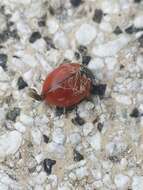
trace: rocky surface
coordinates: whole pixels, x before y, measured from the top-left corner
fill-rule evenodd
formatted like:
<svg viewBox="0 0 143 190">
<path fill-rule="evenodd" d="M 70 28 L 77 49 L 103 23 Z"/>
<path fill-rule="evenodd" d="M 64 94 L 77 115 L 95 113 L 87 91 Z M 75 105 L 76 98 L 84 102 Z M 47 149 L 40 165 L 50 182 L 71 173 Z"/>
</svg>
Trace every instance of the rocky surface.
<svg viewBox="0 0 143 190">
<path fill-rule="evenodd" d="M 0 0 L 0 58 L 0 190 L 96 190 L 143 190 L 143 0 L 48 0 Z M 99 97 L 96 93 L 92 96 L 92 100 L 85 100 L 78 105 L 77 111 L 71 110 L 67 115 L 63 115 L 63 110 L 52 108 L 40 102 L 34 100 L 28 96 L 28 87 L 34 87 L 40 93 L 43 81 L 48 73 L 53 69 L 65 61 L 76 62 L 86 65 L 92 71 L 97 81 L 96 91 L 101 92 Z"/>
</svg>

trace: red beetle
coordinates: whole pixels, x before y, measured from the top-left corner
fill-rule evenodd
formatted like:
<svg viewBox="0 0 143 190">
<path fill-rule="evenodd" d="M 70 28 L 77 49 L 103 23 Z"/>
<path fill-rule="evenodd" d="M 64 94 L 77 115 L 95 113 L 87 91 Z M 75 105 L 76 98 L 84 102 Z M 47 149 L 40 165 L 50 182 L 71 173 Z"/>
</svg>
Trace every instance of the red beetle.
<svg viewBox="0 0 143 190">
<path fill-rule="evenodd" d="M 91 93 L 92 86 L 94 82 L 94 77 L 91 71 L 84 66 L 76 63 L 69 63 L 65 64 L 66 63 L 62 64 L 51 72 L 52 73 L 49 73 L 44 82 L 41 95 L 38 95 L 36 91 L 33 88 L 30 93 L 30 96 L 37 100 L 43 100 L 50 105 L 54 105 L 58 107 L 61 107 L 68 108 L 78 104 L 80 102 L 84 99 L 89 97 Z"/>
</svg>

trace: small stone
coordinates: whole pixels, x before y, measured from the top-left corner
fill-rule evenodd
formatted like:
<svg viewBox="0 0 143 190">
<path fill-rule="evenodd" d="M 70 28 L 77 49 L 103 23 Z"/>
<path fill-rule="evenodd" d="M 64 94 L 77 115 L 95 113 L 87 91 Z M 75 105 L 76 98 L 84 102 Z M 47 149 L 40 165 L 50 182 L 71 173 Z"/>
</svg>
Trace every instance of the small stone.
<svg viewBox="0 0 143 190">
<path fill-rule="evenodd" d="M 45 43 L 46 41 L 47 49 L 48 50 L 52 49 L 51 48 L 55 49 L 55 46 L 53 42 L 52 38 L 51 38 L 47 36 L 45 38 L 44 36 Z"/>
<path fill-rule="evenodd" d="M 16 107 L 12 108 L 14 109 L 8 111 L 6 115 L 6 119 L 9 120 L 13 121 L 14 123 L 16 120 L 16 119 L 20 114 L 20 108 Z"/>
<path fill-rule="evenodd" d="M 55 19 L 51 19 L 47 21 L 48 32 L 51 34 L 53 34 L 58 30 L 59 26 L 56 20 Z"/>
<path fill-rule="evenodd" d="M 38 26 L 41 27 L 45 27 L 46 25 L 46 24 L 45 20 L 39 20 L 38 22 Z"/>
<path fill-rule="evenodd" d="M 76 39 L 78 43 L 78 44 L 83 45 L 88 45 L 95 39 L 96 35 L 96 31 L 95 26 L 93 26 L 90 24 L 85 23 L 81 25 L 77 31 L 75 35 Z"/>
<path fill-rule="evenodd" d="M 79 167 L 81 168 L 77 168 L 75 171 L 77 178 L 80 180 L 86 176 L 90 175 L 89 174 L 88 171 L 86 167 Z"/>
<path fill-rule="evenodd" d="M 71 3 L 73 7 L 78 7 L 81 3 L 83 1 L 79 0 L 70 0 L 70 4 Z"/>
<path fill-rule="evenodd" d="M 19 77 L 17 83 L 18 88 L 19 90 L 23 89 L 29 85 L 24 81 L 22 77 Z"/>
<path fill-rule="evenodd" d="M 2 161 L 6 156 L 14 154 L 17 152 L 20 146 L 22 141 L 22 137 L 21 133 L 15 130 L 15 131 L 10 132 L 0 136 L 0 160 Z"/>
<path fill-rule="evenodd" d="M 121 35 L 120 36 L 120 37 L 112 41 L 110 41 L 104 44 L 99 44 L 99 46 L 94 47 L 92 51 L 93 54 L 97 56 L 103 57 L 110 56 L 114 56 L 129 43 L 131 39 L 130 37 L 123 34 Z"/>
<path fill-rule="evenodd" d="M 94 150 L 99 151 L 101 148 L 101 137 L 100 133 L 97 132 L 95 135 L 88 137 L 88 141 L 91 146 Z"/>
<path fill-rule="evenodd" d="M 81 155 L 78 151 L 74 149 L 73 151 L 74 157 L 74 161 L 78 162 L 84 159 L 83 155 Z"/>
<path fill-rule="evenodd" d="M 104 126 L 102 122 L 101 124 L 100 121 L 97 125 L 97 128 L 99 132 L 101 132 Z"/>
<path fill-rule="evenodd" d="M 116 26 L 116 27 L 113 32 L 114 34 L 118 35 L 122 33 L 123 33 L 119 26 Z"/>
<path fill-rule="evenodd" d="M 88 65 L 91 59 L 91 56 L 85 55 L 87 56 L 83 56 L 82 59 L 82 64 L 84 65 Z"/>
<path fill-rule="evenodd" d="M 131 105 L 132 102 L 130 97 L 125 95 L 119 94 L 112 94 L 112 97 L 116 99 L 115 100 L 119 103 L 126 105 Z"/>
<path fill-rule="evenodd" d="M 140 116 L 139 110 L 136 108 L 134 108 L 130 114 L 130 117 L 132 117 L 136 118 Z"/>
<path fill-rule="evenodd" d="M 140 47 L 142 47 L 143 49 L 143 35 L 141 35 L 138 39 L 138 41 L 140 45 Z"/>
<path fill-rule="evenodd" d="M 16 122 L 14 126 L 15 129 L 20 132 L 23 133 L 26 131 L 26 127 L 20 122 Z"/>
<path fill-rule="evenodd" d="M 86 55 L 88 50 L 86 46 L 80 45 L 78 46 L 78 50 L 82 55 L 82 56 Z"/>
<path fill-rule="evenodd" d="M 43 16 L 39 19 L 38 24 L 39 27 L 43 27 L 46 26 L 46 17 L 48 16 L 45 15 Z"/>
<path fill-rule="evenodd" d="M 95 127 L 94 126 L 92 123 L 88 122 L 89 123 L 85 123 L 83 127 L 83 132 L 84 136 L 90 135 L 89 134 L 93 131 L 91 130 Z"/>
<path fill-rule="evenodd" d="M 143 26 L 143 21 L 142 23 L 143 18 L 143 14 L 140 14 L 142 15 L 137 15 L 139 16 L 135 17 L 134 22 L 134 26 L 137 28 L 142 28 Z"/>
<path fill-rule="evenodd" d="M 93 85 L 93 87 L 91 93 L 95 95 L 97 95 L 101 97 L 103 97 L 105 94 L 106 89 L 107 85 L 105 84 L 101 84 L 97 85 Z"/>
<path fill-rule="evenodd" d="M 83 125 L 85 123 L 84 119 L 79 116 L 79 114 L 77 114 L 75 118 L 72 119 L 72 123 L 75 125 Z"/>
<path fill-rule="evenodd" d="M 143 188 L 143 176 L 135 176 L 133 177 L 132 186 L 132 190 L 142 190 Z"/>
<path fill-rule="evenodd" d="M 52 169 L 53 165 L 57 164 L 56 163 L 56 160 L 49 159 L 45 159 L 43 162 L 44 171 L 48 174 L 46 175 L 50 175 L 52 173 Z"/>
<path fill-rule="evenodd" d="M 65 134 L 64 136 L 63 129 L 61 128 L 55 128 L 52 135 L 52 139 L 55 143 L 60 144 L 64 144 L 65 138 Z"/>
<path fill-rule="evenodd" d="M 40 145 L 42 140 L 42 135 L 40 130 L 39 129 L 35 127 L 36 128 L 33 128 L 31 132 L 31 136 L 32 138 L 33 144 L 38 145 Z"/>
<path fill-rule="evenodd" d="M 117 59 L 112 57 L 108 57 L 105 59 L 105 63 L 106 65 L 108 70 L 114 70 L 114 69 L 117 64 Z"/>
<path fill-rule="evenodd" d="M 30 37 L 29 40 L 30 43 L 33 43 L 37 40 L 41 38 L 41 36 L 40 32 L 36 31 L 37 32 L 33 32 Z"/>
<path fill-rule="evenodd" d="M 80 54 L 77 52 L 75 52 L 74 55 L 77 60 L 81 59 L 80 58 Z"/>
<path fill-rule="evenodd" d="M 135 3 L 139 3 L 143 0 L 134 0 Z"/>
<path fill-rule="evenodd" d="M 81 137 L 79 133 L 73 132 L 71 135 L 70 133 L 69 140 L 72 145 L 76 145 L 80 143 L 81 139 Z"/>
<path fill-rule="evenodd" d="M 124 190 L 128 188 L 130 179 L 129 178 L 128 176 L 122 174 L 119 174 L 115 175 L 114 181 L 116 185 L 116 187 L 120 190 Z"/>
<path fill-rule="evenodd" d="M 6 54 L 0 53 L 0 65 L 3 69 L 4 70 L 6 71 L 7 67 L 7 63 L 8 57 Z"/>
<path fill-rule="evenodd" d="M 103 59 L 99 58 L 95 58 L 93 59 L 89 62 L 88 67 L 91 71 L 96 73 L 98 70 L 102 70 L 104 66 L 104 62 Z"/>
<path fill-rule="evenodd" d="M 118 156 L 114 155 L 112 156 L 110 156 L 108 157 L 111 162 L 115 163 L 119 163 L 120 162 L 120 158 Z"/>
<path fill-rule="evenodd" d="M 64 49 L 68 49 L 69 43 L 67 37 L 63 31 L 62 31 L 55 33 L 53 40 L 56 47 L 57 48 Z"/>
<path fill-rule="evenodd" d="M 103 11 L 100 9 L 95 9 L 94 16 L 93 17 L 93 21 L 97 22 L 95 23 L 100 23 L 102 21 L 103 15 Z"/>
<path fill-rule="evenodd" d="M 48 143 L 49 141 L 49 137 L 47 135 L 43 134 L 43 139 L 45 143 Z"/>
<path fill-rule="evenodd" d="M 132 25 L 128 27 L 125 29 L 125 32 L 129 34 L 134 34 L 132 33 L 136 32 L 136 30 L 134 26 Z"/>
</svg>

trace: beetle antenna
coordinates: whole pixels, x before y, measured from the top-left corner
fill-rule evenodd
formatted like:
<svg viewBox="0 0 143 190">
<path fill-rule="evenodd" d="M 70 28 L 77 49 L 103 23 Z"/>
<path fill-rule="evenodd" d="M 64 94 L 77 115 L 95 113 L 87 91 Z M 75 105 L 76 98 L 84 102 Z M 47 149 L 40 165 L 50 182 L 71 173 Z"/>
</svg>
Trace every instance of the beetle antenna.
<svg viewBox="0 0 143 190">
<path fill-rule="evenodd" d="M 35 89 L 31 88 L 30 87 L 28 94 L 29 96 L 38 101 L 42 101 L 42 99 L 41 95 L 39 95 Z"/>
</svg>

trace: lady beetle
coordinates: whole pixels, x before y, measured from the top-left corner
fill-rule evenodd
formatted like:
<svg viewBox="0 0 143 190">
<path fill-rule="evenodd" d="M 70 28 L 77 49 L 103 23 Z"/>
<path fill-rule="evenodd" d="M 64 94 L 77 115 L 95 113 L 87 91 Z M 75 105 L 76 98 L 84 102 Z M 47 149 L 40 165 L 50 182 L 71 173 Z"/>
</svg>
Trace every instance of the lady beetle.
<svg viewBox="0 0 143 190">
<path fill-rule="evenodd" d="M 52 105 L 63 108 L 69 108 L 76 105 L 82 101 L 83 100 L 90 97 L 93 84 L 95 84 L 95 81 L 94 76 L 91 71 L 84 66 L 77 63 L 69 63 L 65 64 L 66 63 L 62 64 L 51 72 L 52 73 L 49 73 L 44 82 L 42 90 L 41 95 L 37 94 L 37 92 L 33 89 L 31 89 L 30 94 L 30 96 L 37 100 L 44 100 L 47 104 Z"/>
</svg>

